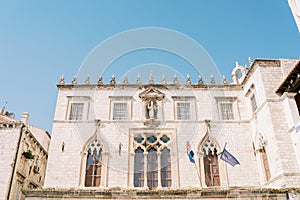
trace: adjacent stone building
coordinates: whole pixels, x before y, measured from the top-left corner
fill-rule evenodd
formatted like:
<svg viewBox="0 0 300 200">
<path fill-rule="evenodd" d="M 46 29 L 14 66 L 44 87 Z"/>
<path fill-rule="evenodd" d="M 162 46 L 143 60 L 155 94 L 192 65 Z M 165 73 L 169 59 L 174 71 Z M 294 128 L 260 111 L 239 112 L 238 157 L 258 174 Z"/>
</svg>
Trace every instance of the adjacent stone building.
<svg viewBox="0 0 300 200">
<path fill-rule="evenodd" d="M 58 94 L 44 188 L 25 192 L 28 200 L 43 199 L 132 199 L 170 199 L 193 199 L 197 198 L 210 199 L 225 199 L 229 198 L 244 199 L 297 199 L 299 195 L 300 180 L 299 129 L 299 89 L 300 65 L 299 60 L 283 59 L 274 60 L 264 59 L 257 59 L 249 64 L 249 68 L 237 64 L 232 73 L 232 82 L 228 83 L 224 77 L 222 83 L 217 83 L 212 76 L 209 83 L 204 83 L 201 77 L 194 83 L 188 75 L 185 83 L 179 83 L 175 75 L 173 82 L 155 83 L 151 74 L 149 82 L 143 83 L 138 76 L 136 83 L 116 83 L 114 75 L 109 84 L 103 84 L 101 76 L 97 84 L 91 84 L 89 80 L 82 84 L 77 84 L 76 77 L 71 84 L 65 84 L 63 77 L 58 84 Z M 220 159 L 225 145 L 227 149 L 241 164 L 232 166 Z M 235 159 L 229 156 L 229 161 Z"/>
<path fill-rule="evenodd" d="M 1 155 L 0 164 L 0 199 L 7 200 L 15 200 L 26 199 L 22 194 L 22 189 L 29 189 L 40 188 L 43 186 L 46 169 L 48 153 L 48 148 L 50 141 L 50 136 L 48 132 L 28 124 L 29 113 L 23 113 L 21 121 L 13 119 L 13 114 L 1 110 L 0 119 L 0 157 Z"/>
</svg>

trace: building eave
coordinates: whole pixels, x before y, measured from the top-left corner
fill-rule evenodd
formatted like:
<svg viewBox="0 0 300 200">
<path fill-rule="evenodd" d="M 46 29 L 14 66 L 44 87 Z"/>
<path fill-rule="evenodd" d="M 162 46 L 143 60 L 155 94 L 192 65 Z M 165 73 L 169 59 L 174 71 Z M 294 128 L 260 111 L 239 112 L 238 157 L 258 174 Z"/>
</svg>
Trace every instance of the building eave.
<svg viewBox="0 0 300 200">
<path fill-rule="evenodd" d="M 284 92 L 298 92 L 298 91 L 300 87 L 300 76 L 299 78 L 300 72 L 300 59 L 295 66 L 290 72 L 284 80 L 276 90 L 276 95 L 277 93 L 280 97 Z"/>
</svg>

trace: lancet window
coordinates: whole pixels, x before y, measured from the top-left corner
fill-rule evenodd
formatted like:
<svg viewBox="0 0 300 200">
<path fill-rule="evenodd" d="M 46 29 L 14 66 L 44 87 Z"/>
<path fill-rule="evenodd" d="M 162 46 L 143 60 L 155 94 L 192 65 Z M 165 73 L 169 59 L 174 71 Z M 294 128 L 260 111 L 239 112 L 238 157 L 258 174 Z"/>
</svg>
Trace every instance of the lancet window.
<svg viewBox="0 0 300 200">
<path fill-rule="evenodd" d="M 205 179 L 205 183 L 208 187 L 215 186 L 220 186 L 220 179 L 219 164 L 217 152 L 217 148 L 216 144 L 212 140 L 208 138 L 202 147 L 202 153 L 204 154 L 203 159 L 204 167 Z"/>
<path fill-rule="evenodd" d="M 101 180 L 102 163 L 102 159 L 103 147 L 97 139 L 90 144 L 88 150 L 86 166 L 85 185 L 87 187 L 96 187 L 100 186 Z"/>
</svg>

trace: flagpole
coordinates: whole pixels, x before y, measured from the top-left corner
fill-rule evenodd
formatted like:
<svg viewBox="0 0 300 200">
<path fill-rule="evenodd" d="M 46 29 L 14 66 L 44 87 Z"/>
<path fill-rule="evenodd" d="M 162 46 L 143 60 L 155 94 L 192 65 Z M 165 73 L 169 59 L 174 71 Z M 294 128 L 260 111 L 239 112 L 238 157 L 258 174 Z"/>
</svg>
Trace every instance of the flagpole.
<svg viewBox="0 0 300 200">
<path fill-rule="evenodd" d="M 227 166 L 227 163 L 225 161 L 225 166 L 227 179 L 227 185 L 229 189 L 229 183 L 230 185 L 228 172 Z"/>
<path fill-rule="evenodd" d="M 227 185 L 229 188 L 229 177 L 228 173 L 227 162 L 225 162 L 225 167 L 227 179 Z M 227 143 L 227 141 L 224 146 L 223 151 L 225 150 Z"/>
<path fill-rule="evenodd" d="M 200 174 L 198 168 L 196 164 L 196 162 L 194 162 L 194 163 L 197 173 L 199 180 L 200 186 L 202 189 L 202 184 Z"/>
</svg>

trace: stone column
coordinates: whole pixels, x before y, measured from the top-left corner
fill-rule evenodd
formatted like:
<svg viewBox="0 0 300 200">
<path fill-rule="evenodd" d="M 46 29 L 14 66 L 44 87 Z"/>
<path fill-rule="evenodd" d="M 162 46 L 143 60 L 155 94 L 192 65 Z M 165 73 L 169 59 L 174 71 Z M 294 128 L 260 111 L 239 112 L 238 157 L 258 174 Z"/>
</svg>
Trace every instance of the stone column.
<svg viewBox="0 0 300 200">
<path fill-rule="evenodd" d="M 203 188 L 207 188 L 206 184 L 205 183 L 205 175 L 204 166 L 203 155 L 204 157 L 203 153 L 199 152 L 198 155 L 199 161 L 199 165 L 200 181 L 200 187 Z"/>
<path fill-rule="evenodd" d="M 84 187 L 85 179 L 86 168 L 87 156 L 87 152 L 83 152 L 82 154 L 81 152 L 81 170 L 79 183 L 79 187 Z"/>
<path fill-rule="evenodd" d="M 129 163 L 130 163 L 128 171 L 128 182 L 129 180 L 128 185 L 129 188 L 134 188 L 133 180 L 134 178 L 134 156 L 135 154 L 131 152 L 130 151 Z"/>
<path fill-rule="evenodd" d="M 144 154 L 144 188 L 148 188 L 147 181 L 147 160 L 148 152 L 145 151 Z"/>
<path fill-rule="evenodd" d="M 156 188 L 161 189 L 162 188 L 161 181 L 161 152 L 159 152 L 161 151 L 157 152 L 157 163 L 158 177 L 158 187 Z"/>
</svg>

